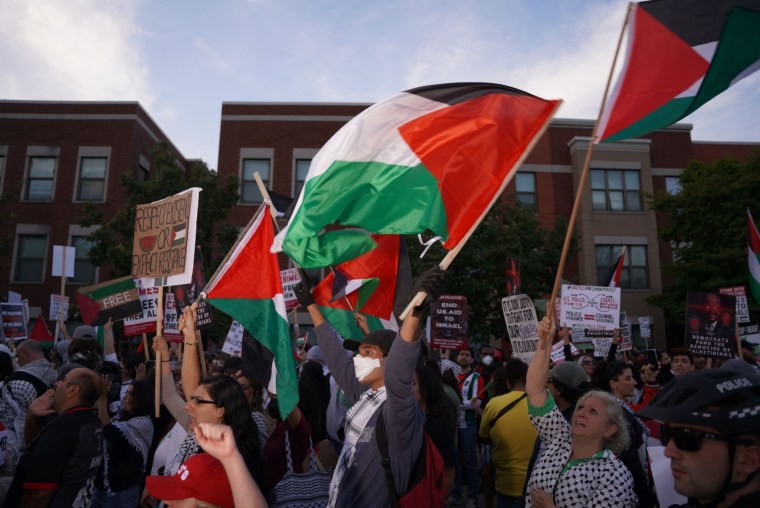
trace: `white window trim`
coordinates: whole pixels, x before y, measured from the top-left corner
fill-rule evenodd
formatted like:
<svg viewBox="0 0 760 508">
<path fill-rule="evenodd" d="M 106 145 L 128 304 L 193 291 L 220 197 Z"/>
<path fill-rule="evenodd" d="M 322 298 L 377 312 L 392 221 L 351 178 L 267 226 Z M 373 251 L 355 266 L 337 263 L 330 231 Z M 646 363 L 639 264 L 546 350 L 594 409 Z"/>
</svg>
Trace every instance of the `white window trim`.
<svg viewBox="0 0 760 508">
<path fill-rule="evenodd" d="M 45 283 L 48 269 L 47 265 L 50 247 L 50 236 L 51 226 L 48 224 L 17 224 L 14 240 L 10 277 L 10 283 L 41 285 Z M 43 235 L 46 237 L 45 252 L 43 259 L 41 280 L 37 281 L 19 281 L 15 280 L 19 248 L 19 237 L 27 235 Z"/>
<path fill-rule="evenodd" d="M 317 148 L 294 148 L 292 158 L 291 182 L 290 189 L 290 195 L 296 199 L 299 197 L 295 195 L 296 179 L 297 181 L 296 164 L 296 160 L 308 159 L 313 160 L 314 156 L 321 150 Z"/>
<path fill-rule="evenodd" d="M 250 203 L 242 201 L 242 190 L 243 178 L 244 160 L 249 159 L 265 159 L 269 160 L 269 184 L 271 188 L 271 183 L 274 179 L 274 148 L 241 148 L 240 150 L 238 175 L 241 186 L 240 193 L 239 191 L 240 197 L 238 201 L 238 205 L 243 206 L 254 206 L 258 207 L 261 203 Z"/>
<path fill-rule="evenodd" d="M 79 193 L 81 166 L 82 159 L 86 157 L 101 158 L 106 158 L 106 166 L 104 178 L 104 186 L 102 200 L 91 202 L 99 203 L 105 203 L 107 200 L 108 178 L 109 179 L 111 156 L 111 147 L 89 147 L 83 146 L 78 149 L 75 183 L 71 202 L 78 203 L 90 202 L 89 200 L 81 200 L 77 198 Z"/>
<path fill-rule="evenodd" d="M 20 201 L 25 202 L 40 203 L 53 202 L 55 199 L 55 192 L 60 163 L 60 147 L 56 146 L 28 146 L 25 160 L 25 167 L 20 198 Z M 30 163 L 31 157 L 56 157 L 51 194 L 50 198 L 44 201 L 38 200 L 29 200 L 26 198 L 28 182 L 30 170 Z"/>
</svg>

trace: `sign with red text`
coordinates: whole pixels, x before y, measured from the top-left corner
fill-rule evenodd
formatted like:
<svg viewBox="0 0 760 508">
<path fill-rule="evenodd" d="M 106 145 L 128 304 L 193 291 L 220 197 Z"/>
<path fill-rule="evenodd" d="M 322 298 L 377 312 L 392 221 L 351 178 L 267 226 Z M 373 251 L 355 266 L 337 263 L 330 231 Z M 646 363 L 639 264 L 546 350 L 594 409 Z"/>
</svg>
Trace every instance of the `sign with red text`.
<svg viewBox="0 0 760 508">
<path fill-rule="evenodd" d="M 298 306 L 298 301 L 293 289 L 301 280 L 299 272 L 297 268 L 290 268 L 292 269 L 281 270 L 280 273 L 286 310 L 290 310 Z"/>
<path fill-rule="evenodd" d="M 158 287 L 144 287 L 142 279 L 135 279 L 134 281 L 137 288 L 141 304 L 142 312 L 130 317 L 124 319 L 124 331 L 125 335 L 139 335 L 145 333 L 155 333 L 158 308 Z"/>
</svg>

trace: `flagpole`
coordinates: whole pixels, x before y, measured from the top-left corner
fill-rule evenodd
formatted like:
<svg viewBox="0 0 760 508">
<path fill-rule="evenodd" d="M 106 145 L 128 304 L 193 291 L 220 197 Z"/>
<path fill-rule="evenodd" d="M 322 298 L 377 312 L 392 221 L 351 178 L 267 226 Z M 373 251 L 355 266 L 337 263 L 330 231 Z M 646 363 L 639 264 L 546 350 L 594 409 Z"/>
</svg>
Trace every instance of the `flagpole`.
<svg viewBox="0 0 760 508">
<path fill-rule="evenodd" d="M 598 115 L 593 127 L 586 156 L 577 187 L 572 211 L 568 225 L 552 292 L 547 305 L 547 315 L 553 318 L 553 312 L 556 298 L 560 288 L 562 276 L 566 262 L 570 244 L 573 235 L 575 224 L 580 206 L 582 196 L 589 171 L 594 146 L 596 142 L 597 130 L 600 119 L 604 111 L 615 68 L 625 32 L 630 16 L 633 7 L 633 3 L 629 3 L 623 25 L 619 36 L 613 61 L 607 81 Z"/>
<path fill-rule="evenodd" d="M 55 345 L 58 341 L 59 323 L 63 314 L 65 301 L 65 294 L 66 272 L 66 256 L 67 246 L 63 246 L 62 251 L 62 259 L 61 280 L 60 295 L 59 318 L 57 321 L 55 331 L 55 336 L 53 342 Z"/>
<path fill-rule="evenodd" d="M 161 390 L 162 353 L 159 347 L 156 352 L 155 383 L 155 391 L 154 395 L 155 407 L 155 417 L 160 418 Z M 158 288 L 158 300 L 157 319 L 156 323 L 157 329 L 157 335 L 163 336 L 163 320 L 164 306 L 163 299 L 164 287 L 159 285 Z"/>
<path fill-rule="evenodd" d="M 499 188 L 492 198 L 490 202 L 479 217 L 454 248 L 450 250 L 439 264 L 439 268 L 446 271 L 450 265 L 469 239 L 495 203 L 499 198 L 506 187 L 511 180 L 509 176 L 502 180 Z M 547 129 L 554 115 L 563 102 L 562 100 L 557 100 L 555 105 L 544 124 L 535 135 L 513 166 L 512 169 L 519 168 L 530 153 L 535 145 Z M 415 296 L 400 315 L 399 318 L 402 322 L 411 310 L 424 302 L 427 293 L 420 291 Z M 509 175 L 514 175 L 517 171 L 510 171 Z"/>
</svg>

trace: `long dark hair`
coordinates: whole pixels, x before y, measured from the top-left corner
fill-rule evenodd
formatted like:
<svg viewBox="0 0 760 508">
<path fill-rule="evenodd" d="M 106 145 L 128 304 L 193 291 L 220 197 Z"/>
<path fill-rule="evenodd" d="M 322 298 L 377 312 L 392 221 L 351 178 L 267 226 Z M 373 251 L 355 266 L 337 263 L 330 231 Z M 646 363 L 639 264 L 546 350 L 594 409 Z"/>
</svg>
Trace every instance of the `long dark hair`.
<svg viewBox="0 0 760 508">
<path fill-rule="evenodd" d="M 152 384 L 144 380 L 137 380 L 132 383 L 130 395 L 132 399 L 132 409 L 128 412 L 121 410 L 121 419 L 125 421 L 131 418 L 141 416 L 151 415 L 154 407 L 154 389 Z"/>
<path fill-rule="evenodd" d="M 427 417 L 438 417 L 447 420 L 452 420 L 454 417 L 448 397 L 443 390 L 443 386 L 438 369 L 438 365 L 428 363 L 418 362 L 415 369 L 417 375 L 419 390 L 421 396 L 425 403 Z"/>
</svg>

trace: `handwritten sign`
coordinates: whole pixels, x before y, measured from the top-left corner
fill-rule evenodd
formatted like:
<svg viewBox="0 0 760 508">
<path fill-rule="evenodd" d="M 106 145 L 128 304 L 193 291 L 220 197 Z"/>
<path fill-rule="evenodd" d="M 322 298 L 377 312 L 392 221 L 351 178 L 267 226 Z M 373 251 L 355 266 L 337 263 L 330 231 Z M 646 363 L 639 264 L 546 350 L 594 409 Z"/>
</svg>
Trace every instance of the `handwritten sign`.
<svg viewBox="0 0 760 508">
<path fill-rule="evenodd" d="M 242 352 L 244 329 L 241 323 L 235 320 L 233 320 L 229 330 L 222 348 L 222 352 L 226 353 L 233 356 L 240 356 Z"/>
<path fill-rule="evenodd" d="M 528 295 L 522 295 L 504 297 L 501 302 L 504 316 L 513 351 L 513 356 L 527 363 L 531 361 L 537 348 L 539 339 L 537 315 L 534 304 Z"/>
<path fill-rule="evenodd" d="M 49 320 L 54 321 L 58 321 L 62 315 L 64 321 L 67 320 L 69 308 L 69 297 L 65 295 L 62 305 L 61 294 L 51 294 L 50 301 Z"/>
</svg>

